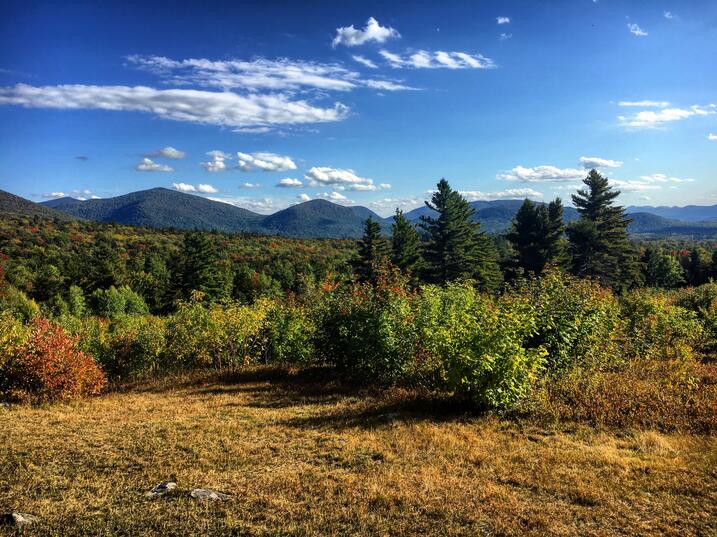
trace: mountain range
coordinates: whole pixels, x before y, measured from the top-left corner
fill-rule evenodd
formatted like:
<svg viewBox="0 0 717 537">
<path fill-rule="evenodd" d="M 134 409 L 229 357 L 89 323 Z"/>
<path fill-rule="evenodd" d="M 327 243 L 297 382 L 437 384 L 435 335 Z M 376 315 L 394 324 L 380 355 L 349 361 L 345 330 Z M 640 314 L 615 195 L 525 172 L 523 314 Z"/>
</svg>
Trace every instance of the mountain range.
<svg viewBox="0 0 717 537">
<path fill-rule="evenodd" d="M 371 215 L 388 233 L 393 217 L 383 218 L 366 207 L 340 205 L 324 200 L 312 200 L 294 205 L 270 215 L 264 215 L 228 204 L 163 188 L 155 188 L 110 198 L 83 200 L 67 197 L 50 200 L 39 204 L 0 190 L 0 212 L 65 219 L 72 218 L 162 228 L 197 229 L 307 237 L 355 238 L 361 236 L 365 219 Z M 628 207 L 627 211 L 632 221 L 629 228 L 633 235 L 645 237 L 688 236 L 696 238 L 717 238 L 717 206 L 693 206 L 683 207 Z M 477 219 L 487 233 L 501 233 L 506 231 L 523 200 L 471 201 Z M 405 213 L 409 221 L 418 222 L 421 216 L 430 214 L 432 210 L 424 206 Z M 565 218 L 568 222 L 577 219 L 579 213 L 572 207 L 565 207 Z"/>
</svg>

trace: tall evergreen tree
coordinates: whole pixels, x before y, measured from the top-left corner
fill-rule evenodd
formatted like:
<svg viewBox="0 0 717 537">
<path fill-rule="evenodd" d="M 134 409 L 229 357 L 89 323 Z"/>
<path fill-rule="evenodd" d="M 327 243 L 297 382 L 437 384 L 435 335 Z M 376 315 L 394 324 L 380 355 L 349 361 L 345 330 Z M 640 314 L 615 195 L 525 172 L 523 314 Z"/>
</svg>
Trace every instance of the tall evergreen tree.
<svg viewBox="0 0 717 537">
<path fill-rule="evenodd" d="M 424 272 L 426 280 L 442 284 L 451 281 L 462 279 L 475 279 L 481 287 L 492 289 L 499 285 L 501 276 L 497 261 L 497 253 L 494 243 L 480 232 L 480 224 L 473 220 L 475 211 L 459 193 L 453 190 L 445 179 L 441 179 L 431 200 L 425 204 L 437 213 L 437 217 L 423 216 L 419 225 L 427 232 L 428 240 L 424 249 Z"/>
<path fill-rule="evenodd" d="M 387 239 L 381 235 L 381 228 L 379 223 L 369 216 L 364 223 L 364 233 L 358 244 L 358 257 L 354 260 L 353 265 L 355 271 L 360 281 L 375 282 L 380 269 L 390 258 L 390 249 Z"/>
<path fill-rule="evenodd" d="M 394 217 L 394 222 L 392 226 L 391 249 L 391 259 L 394 264 L 402 270 L 412 275 L 415 275 L 420 265 L 421 257 L 421 242 L 419 234 L 412 223 L 408 221 L 404 215 L 402 210 L 396 208 L 396 213 Z"/>
<path fill-rule="evenodd" d="M 512 227 L 507 236 L 516 251 L 516 264 L 525 271 L 536 275 L 541 273 L 547 264 L 558 262 L 561 254 L 563 226 L 562 217 L 563 209 L 559 198 L 547 205 L 537 204 L 527 198 L 516 214 Z"/>
<path fill-rule="evenodd" d="M 211 300 L 226 297 L 228 290 L 228 272 L 221 266 L 219 254 L 206 233 L 196 231 L 185 233 L 182 251 L 180 269 L 181 273 L 179 280 L 181 296 L 188 299 L 192 291 L 199 291 L 203 293 Z"/>
<path fill-rule="evenodd" d="M 580 215 L 580 219 L 569 226 L 567 230 L 570 251 L 572 258 L 572 270 L 576 275 L 596 277 L 604 284 L 619 289 L 628 288 L 638 280 L 638 270 L 636 252 L 629 239 L 627 228 L 630 221 L 625 215 L 624 207 L 613 205 L 620 192 L 612 189 L 607 179 L 593 169 L 583 181 L 587 188 L 579 191 L 571 198 Z"/>
</svg>

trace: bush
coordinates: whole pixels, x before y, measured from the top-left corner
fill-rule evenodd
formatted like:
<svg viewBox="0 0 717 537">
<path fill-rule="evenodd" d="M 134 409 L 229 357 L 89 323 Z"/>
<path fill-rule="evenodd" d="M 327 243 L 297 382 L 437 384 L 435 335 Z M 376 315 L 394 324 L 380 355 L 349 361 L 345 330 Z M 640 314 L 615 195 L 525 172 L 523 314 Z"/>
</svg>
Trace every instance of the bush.
<svg viewBox="0 0 717 537">
<path fill-rule="evenodd" d="M 612 365 L 620 361 L 619 336 L 619 304 L 610 290 L 602 287 L 596 281 L 575 278 L 555 269 L 546 272 L 541 278 L 520 282 L 508 295 L 523 297 L 535 306 L 537 316 L 535 333 L 526 345 L 534 348 L 543 347 L 547 352 L 546 369 L 549 375 L 560 375 L 575 367 L 597 368 Z"/>
<path fill-rule="evenodd" d="M 674 296 L 674 304 L 695 313 L 702 324 L 705 338 L 701 346 L 701 350 L 708 352 L 713 352 L 717 351 L 717 284 L 713 283 L 709 283 L 698 287 L 688 288 L 677 291 Z"/>
<path fill-rule="evenodd" d="M 40 309 L 36 302 L 28 297 L 25 293 L 10 285 L 5 285 L 0 288 L 0 311 L 6 311 L 23 321 L 28 321 L 40 314 Z"/>
<path fill-rule="evenodd" d="M 356 379 L 369 379 L 381 383 L 407 382 L 411 375 L 411 366 L 416 340 L 411 308 L 412 298 L 401 282 L 393 282 L 383 276 L 375 286 L 367 283 L 341 287 L 328 291 L 317 308 L 316 347 L 325 361 L 335 365 L 345 374 Z"/>
<path fill-rule="evenodd" d="M 290 303 L 276 301 L 272 303 L 267 313 L 265 328 L 266 349 L 268 362 L 276 364 L 308 364 L 317 356 L 314 348 L 315 326 L 306 307 Z"/>
<path fill-rule="evenodd" d="M 423 287 L 417 310 L 417 321 L 422 350 L 424 372 L 434 368 L 441 382 L 439 386 L 457 395 L 468 397 L 480 407 L 508 408 L 525 396 L 542 367 L 546 353 L 542 347 L 528 348 L 525 344 L 537 331 L 535 307 L 522 297 L 512 296 L 497 300 L 466 285 L 450 285 L 444 289 L 429 286 Z"/>
<path fill-rule="evenodd" d="M 6 395 L 13 399 L 37 402 L 49 402 L 75 399 L 98 393 L 106 383 L 104 373 L 91 356 L 79 350 L 77 338 L 71 336 L 60 326 L 42 318 L 37 318 L 32 321 L 26 340 L 16 347 L 5 367 L 4 384 L 3 389 Z"/>
<path fill-rule="evenodd" d="M 165 349 L 165 322 L 162 318 L 150 316 L 126 316 L 112 323 L 110 332 L 108 336 L 102 363 L 106 372 L 113 378 L 134 379 L 150 375 L 161 368 Z"/>
<path fill-rule="evenodd" d="M 672 303 L 671 299 L 665 293 L 648 290 L 638 290 L 625 295 L 621 300 L 621 307 L 624 326 L 625 339 L 622 351 L 628 358 L 649 361 L 657 360 L 680 363 L 691 361 L 694 357 L 694 349 L 703 341 L 703 328 L 695 313 Z"/>
</svg>

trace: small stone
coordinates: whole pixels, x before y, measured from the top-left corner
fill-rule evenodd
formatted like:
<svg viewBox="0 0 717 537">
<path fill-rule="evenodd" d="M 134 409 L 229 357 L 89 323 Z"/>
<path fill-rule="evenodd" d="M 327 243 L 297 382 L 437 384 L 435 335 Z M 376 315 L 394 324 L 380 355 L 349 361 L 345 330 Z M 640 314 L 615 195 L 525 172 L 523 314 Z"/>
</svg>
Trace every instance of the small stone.
<svg viewBox="0 0 717 537">
<path fill-rule="evenodd" d="M 205 500 L 220 501 L 227 500 L 231 498 L 230 494 L 223 493 L 210 490 L 209 489 L 195 488 L 190 492 L 190 496 L 195 499 Z"/>
<path fill-rule="evenodd" d="M 11 512 L 0 515 L 0 524 L 4 525 L 21 526 L 29 525 L 38 522 L 38 517 L 34 515 L 25 513 L 15 512 Z"/>
<path fill-rule="evenodd" d="M 145 495 L 151 498 L 157 498 L 165 495 L 176 489 L 177 485 L 175 481 L 167 481 L 157 485 Z"/>
</svg>

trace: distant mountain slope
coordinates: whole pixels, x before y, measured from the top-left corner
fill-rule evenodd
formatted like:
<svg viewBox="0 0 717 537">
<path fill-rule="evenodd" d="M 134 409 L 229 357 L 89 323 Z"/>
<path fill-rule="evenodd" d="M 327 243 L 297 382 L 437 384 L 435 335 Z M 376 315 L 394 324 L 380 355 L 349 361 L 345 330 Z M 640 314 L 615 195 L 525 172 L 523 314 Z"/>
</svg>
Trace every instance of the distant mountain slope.
<svg viewBox="0 0 717 537">
<path fill-rule="evenodd" d="M 10 214 L 28 216 L 39 216 L 47 218 L 57 218 L 65 220 L 72 219 L 69 215 L 64 213 L 15 195 L 0 189 L 0 214 Z"/>
<path fill-rule="evenodd" d="M 328 236 L 341 238 L 360 237 L 363 231 L 363 223 L 369 215 L 386 227 L 390 226 L 388 222 L 368 209 L 360 206 L 348 207 L 338 205 L 325 200 L 312 200 L 286 208 L 264 218 L 260 226 L 265 232 L 285 235 L 295 235 L 305 237 L 324 237 Z"/>
<path fill-rule="evenodd" d="M 209 200 L 198 196 L 190 195 L 163 188 L 155 188 L 110 198 L 81 201 L 71 198 L 64 198 L 48 201 L 45 205 L 80 218 L 99 221 L 161 228 L 200 229 L 232 232 L 239 231 L 255 231 L 263 216 L 229 204 Z"/>
<path fill-rule="evenodd" d="M 655 207 L 645 206 L 632 206 L 627 208 L 627 213 L 648 213 L 672 220 L 676 220 L 686 222 L 701 222 L 717 220 L 717 205 L 704 206 L 696 205 L 690 205 L 682 207 L 674 206 L 670 207 L 666 206 Z"/>
</svg>

